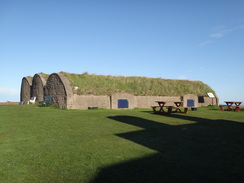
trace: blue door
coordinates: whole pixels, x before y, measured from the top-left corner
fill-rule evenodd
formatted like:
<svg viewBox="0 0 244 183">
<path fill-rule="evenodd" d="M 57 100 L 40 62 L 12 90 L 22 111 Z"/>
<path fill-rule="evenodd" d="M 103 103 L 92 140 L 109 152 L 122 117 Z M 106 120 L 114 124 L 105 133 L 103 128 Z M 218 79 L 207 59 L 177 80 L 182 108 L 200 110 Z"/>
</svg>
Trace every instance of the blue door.
<svg viewBox="0 0 244 183">
<path fill-rule="evenodd" d="M 192 99 L 187 99 L 187 107 L 194 107 L 195 105 L 194 104 L 194 100 Z"/>
<path fill-rule="evenodd" d="M 118 108 L 128 108 L 128 100 L 126 99 L 118 99 Z"/>
</svg>

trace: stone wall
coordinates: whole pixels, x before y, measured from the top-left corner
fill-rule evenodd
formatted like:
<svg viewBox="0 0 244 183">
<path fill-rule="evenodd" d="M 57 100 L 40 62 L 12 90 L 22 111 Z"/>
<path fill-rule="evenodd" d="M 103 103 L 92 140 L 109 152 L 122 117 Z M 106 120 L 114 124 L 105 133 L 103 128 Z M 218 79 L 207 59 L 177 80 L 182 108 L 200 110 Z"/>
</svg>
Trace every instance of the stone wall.
<svg viewBox="0 0 244 183">
<path fill-rule="evenodd" d="M 118 109 L 118 100 L 125 99 L 128 101 L 128 109 L 141 108 L 149 108 L 152 106 L 158 105 L 156 101 L 170 101 L 165 105 L 168 106 L 172 106 L 176 105 L 171 101 L 184 101 L 183 106 L 186 107 L 187 105 L 187 100 L 189 99 L 194 100 L 194 107 L 207 106 L 212 104 L 212 99 L 208 98 L 209 97 L 204 97 L 204 101 L 200 101 L 202 103 L 199 103 L 199 98 L 199 97 L 195 95 L 189 94 L 182 96 L 135 96 L 131 94 L 125 93 L 117 93 L 110 96 L 105 96 L 107 95 L 102 96 L 90 95 L 80 95 L 74 94 L 72 98 L 72 103 L 71 107 L 66 107 L 69 109 L 87 109 L 90 107 L 94 107 L 108 109 Z M 216 105 L 217 100 L 215 99 L 213 104 Z"/>
<path fill-rule="evenodd" d="M 72 104 L 69 109 L 82 109 L 95 108 L 93 107 L 98 108 L 110 109 L 110 96 L 105 96 L 107 95 L 102 96 L 88 95 L 80 95 L 74 94 L 74 96 L 72 98 Z"/>
<path fill-rule="evenodd" d="M 111 109 L 118 109 L 118 100 L 121 99 L 127 99 L 128 101 L 128 109 L 132 109 L 136 107 L 135 98 L 135 96 L 131 94 L 125 93 L 116 93 L 112 95 L 111 96 Z"/>
<path fill-rule="evenodd" d="M 44 90 L 46 83 L 46 81 L 42 75 L 43 74 L 35 74 L 32 81 L 32 96 L 35 96 L 36 98 L 36 102 L 43 101 L 44 101 Z"/>
<path fill-rule="evenodd" d="M 51 101 L 52 105 L 56 106 L 60 108 L 71 108 L 72 104 L 72 98 L 73 94 L 72 89 L 67 79 L 62 74 L 58 73 L 54 73 L 50 75 L 47 81 L 45 91 L 45 96 L 51 96 Z"/>
<path fill-rule="evenodd" d="M 207 106 L 212 104 L 212 100 L 207 97 L 202 97 L 205 99 L 201 101 L 200 102 L 198 96 L 192 94 L 188 94 L 183 96 L 135 96 L 131 94 L 125 93 L 116 93 L 110 96 L 103 95 L 105 96 L 87 95 L 79 95 L 75 94 L 72 98 L 73 102 L 72 101 L 72 105 L 69 109 L 88 109 L 89 107 L 93 107 L 109 109 L 118 109 L 118 101 L 122 99 L 123 100 L 127 100 L 128 102 L 128 109 L 141 108 L 149 108 L 152 106 L 158 105 L 156 101 L 170 101 L 165 105 L 168 106 L 172 106 L 176 105 L 171 101 L 184 101 L 183 106 L 186 107 L 187 105 L 187 100 L 192 99 L 190 100 L 194 100 L 194 107 Z M 216 100 L 214 100 L 214 105 L 216 105 Z"/>
<path fill-rule="evenodd" d="M 191 99 L 194 100 L 194 107 L 207 106 L 214 104 L 212 105 L 218 105 L 218 98 L 214 98 L 212 99 L 208 97 L 204 96 L 199 96 L 192 94 L 187 94 L 183 96 L 184 107 L 188 106 L 187 105 L 187 100 Z"/>
<path fill-rule="evenodd" d="M 28 104 L 28 102 L 30 99 L 32 95 L 32 91 L 31 93 L 32 89 L 31 88 L 32 84 L 32 80 L 33 78 L 28 76 L 27 77 L 23 77 L 22 79 L 21 88 L 20 96 L 20 100 L 22 103 L 23 104 Z"/>
<path fill-rule="evenodd" d="M 194 101 L 194 106 L 190 106 L 193 107 L 198 107 L 198 96 L 194 94 L 187 94 L 183 96 L 183 101 L 182 99 L 183 103 L 183 106 L 186 107 L 187 107 L 187 100 L 191 99 L 192 100 Z"/>
<path fill-rule="evenodd" d="M 214 98 L 213 99 L 205 96 L 201 96 L 199 97 L 198 98 L 198 105 L 199 107 L 203 106 L 214 105 L 218 105 L 219 104 L 219 100 L 218 97 Z"/>
<path fill-rule="evenodd" d="M 155 102 L 158 101 L 181 101 L 181 97 L 179 96 L 135 96 L 136 102 L 136 107 L 139 108 L 150 108 L 152 106 L 159 105 Z M 169 102 L 171 103 L 167 103 L 167 106 L 172 106 L 174 105 L 173 102 Z"/>
</svg>

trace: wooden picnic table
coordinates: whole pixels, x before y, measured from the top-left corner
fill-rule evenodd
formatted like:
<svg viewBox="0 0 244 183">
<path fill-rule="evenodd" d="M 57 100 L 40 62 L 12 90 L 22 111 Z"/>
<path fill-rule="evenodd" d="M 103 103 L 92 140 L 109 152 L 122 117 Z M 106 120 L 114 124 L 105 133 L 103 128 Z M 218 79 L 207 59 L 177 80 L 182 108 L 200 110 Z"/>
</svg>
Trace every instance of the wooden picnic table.
<svg viewBox="0 0 244 183">
<path fill-rule="evenodd" d="M 184 101 L 154 101 L 158 103 L 158 106 L 152 106 L 154 114 L 155 113 L 169 113 L 167 114 L 179 112 L 180 113 L 187 113 L 188 111 L 188 107 L 183 107 L 182 108 L 183 102 Z M 176 105 L 174 106 L 166 106 L 166 103 L 173 103 Z M 180 110 L 183 108 L 184 110 L 185 111 Z M 173 108 L 175 108 L 175 109 L 173 112 Z M 156 109 L 159 108 L 159 110 Z"/>
<path fill-rule="evenodd" d="M 225 101 L 226 105 L 227 105 L 227 109 L 225 110 L 230 110 L 228 111 L 235 110 L 236 111 L 237 110 L 238 111 L 240 107 L 238 106 L 240 106 L 242 102 L 240 101 Z M 232 107 L 234 104 L 235 106 L 235 107 L 233 110 Z"/>
</svg>

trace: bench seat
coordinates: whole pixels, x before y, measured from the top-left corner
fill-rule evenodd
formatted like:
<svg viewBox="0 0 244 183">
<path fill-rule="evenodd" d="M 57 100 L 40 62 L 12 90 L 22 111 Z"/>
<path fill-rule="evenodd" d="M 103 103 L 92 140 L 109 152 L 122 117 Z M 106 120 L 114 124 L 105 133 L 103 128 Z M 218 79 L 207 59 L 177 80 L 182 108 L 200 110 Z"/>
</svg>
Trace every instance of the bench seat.
<svg viewBox="0 0 244 183">
<path fill-rule="evenodd" d="M 244 111 L 244 108 L 239 107 L 241 106 L 236 106 L 234 110 L 238 112 L 240 111 Z"/>
<path fill-rule="evenodd" d="M 175 107 L 171 106 L 163 106 L 165 107 L 169 110 L 167 112 L 163 111 L 156 110 L 158 109 L 156 108 L 161 108 L 161 106 L 151 106 L 151 108 L 152 108 L 154 113 L 168 113 L 168 114 L 172 113 L 172 109 Z"/>
<path fill-rule="evenodd" d="M 224 108 L 226 106 L 224 105 L 219 105 L 220 110 L 223 111 L 235 111 L 239 112 L 240 111 L 244 111 L 244 109 L 239 106 L 232 106 L 232 110 L 228 110 Z"/>
<path fill-rule="evenodd" d="M 155 109 L 160 108 L 160 106 L 151 106 L 153 110 L 154 113 L 157 113 L 160 112 Z"/>
<path fill-rule="evenodd" d="M 188 111 L 190 107 L 173 107 L 177 109 L 175 111 L 171 111 L 173 112 L 186 113 L 188 113 Z M 181 111 L 181 109 L 184 109 L 184 111 Z"/>
<path fill-rule="evenodd" d="M 165 107 L 169 110 L 168 111 L 164 113 L 172 114 L 170 113 L 188 113 L 188 111 L 190 107 L 182 107 L 168 106 L 163 106 Z M 156 109 L 161 107 L 159 106 L 151 106 L 151 108 L 152 108 L 154 113 L 162 113 Z M 183 111 L 180 109 L 185 109 Z"/>
</svg>

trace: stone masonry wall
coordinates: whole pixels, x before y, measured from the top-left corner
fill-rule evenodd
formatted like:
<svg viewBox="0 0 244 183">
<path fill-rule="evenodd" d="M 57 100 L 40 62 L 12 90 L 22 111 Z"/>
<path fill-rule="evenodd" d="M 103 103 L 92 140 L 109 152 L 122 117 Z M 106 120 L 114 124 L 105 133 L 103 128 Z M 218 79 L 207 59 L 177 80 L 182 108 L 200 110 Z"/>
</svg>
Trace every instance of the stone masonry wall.
<svg viewBox="0 0 244 183">
<path fill-rule="evenodd" d="M 192 99 L 197 102 L 195 102 L 195 107 L 203 106 L 207 106 L 211 104 L 209 99 L 207 96 L 204 103 L 199 104 L 198 101 L 198 97 L 194 95 L 187 95 L 187 97 L 175 96 L 136 96 L 126 93 L 117 93 L 111 96 L 103 95 L 105 96 L 99 95 L 101 96 L 91 95 L 80 95 L 74 94 L 72 98 L 72 104 L 69 108 L 68 106 L 67 109 L 87 109 L 90 107 L 94 107 L 108 109 L 118 109 L 118 100 L 121 99 L 127 99 L 129 104 L 128 109 L 141 108 L 151 108 L 151 106 L 153 106 L 158 105 L 156 101 L 182 101 L 184 97 L 184 106 L 187 106 L 187 99 Z M 168 106 L 174 106 L 174 102 L 169 102 L 165 105 Z"/>
<path fill-rule="evenodd" d="M 104 96 L 86 95 L 80 95 L 74 94 L 73 98 L 72 96 L 73 103 L 70 107 L 69 109 L 88 109 L 90 107 L 96 107 L 101 108 L 110 109 L 110 97 L 105 95 Z"/>
<path fill-rule="evenodd" d="M 35 97 L 36 97 L 36 102 L 43 101 L 44 101 L 44 87 L 46 84 L 46 82 L 43 77 L 39 74 L 35 74 L 33 78 L 32 85 L 32 96 Z"/>
<path fill-rule="evenodd" d="M 136 105 L 135 96 L 131 94 L 125 93 L 116 93 L 112 95 L 111 96 L 111 109 L 118 109 L 118 100 L 121 99 L 127 99 L 128 101 L 128 109 L 132 109 L 137 107 Z"/>
<path fill-rule="evenodd" d="M 198 107 L 198 96 L 194 94 L 187 94 L 183 96 L 183 106 L 186 107 L 187 107 L 187 100 L 190 99 L 194 100 L 194 105 L 195 103 L 194 107 Z"/>
<path fill-rule="evenodd" d="M 69 109 L 72 107 L 73 103 L 72 96 L 73 98 L 73 92 L 69 82 L 65 76 L 63 74 L 59 73 L 52 73 L 48 78 L 45 89 L 45 96 L 51 96 L 51 104 L 60 108 Z"/>
<path fill-rule="evenodd" d="M 205 97 L 199 97 L 200 99 L 200 101 L 198 101 L 198 105 L 199 107 L 202 106 L 214 105 L 218 105 L 219 104 L 219 100 L 218 97 L 212 99 L 212 98 L 207 97 L 203 96 Z"/>
<path fill-rule="evenodd" d="M 60 78 L 57 74 L 54 74 L 50 75 L 47 81 L 45 92 L 45 96 L 51 96 L 51 101 L 52 105 L 56 106 L 60 108 L 67 108 L 67 96 L 64 85 L 63 84 Z"/>
<path fill-rule="evenodd" d="M 156 101 L 181 101 L 181 97 L 177 96 L 169 96 L 171 97 L 167 96 L 135 96 L 136 106 L 138 108 L 150 108 L 151 106 L 155 106 L 159 104 L 157 103 L 156 102 Z M 169 104 L 168 102 L 166 106 L 171 106 L 175 105 L 171 102 Z"/>
<path fill-rule="evenodd" d="M 28 102 L 30 99 L 32 94 L 31 92 L 32 88 L 31 90 L 32 82 L 32 77 L 25 77 L 22 79 L 21 88 L 20 97 L 20 101 L 24 104 L 28 104 Z"/>
</svg>

